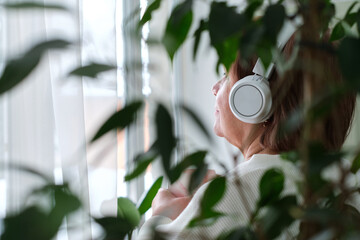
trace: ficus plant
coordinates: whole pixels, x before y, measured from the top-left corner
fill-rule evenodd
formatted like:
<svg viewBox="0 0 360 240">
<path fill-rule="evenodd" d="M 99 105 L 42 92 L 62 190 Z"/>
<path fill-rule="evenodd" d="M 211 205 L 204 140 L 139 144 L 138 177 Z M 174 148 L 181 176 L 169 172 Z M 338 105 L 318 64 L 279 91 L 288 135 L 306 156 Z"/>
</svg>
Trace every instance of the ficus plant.
<svg viewBox="0 0 360 240">
<path fill-rule="evenodd" d="M 326 129 L 320 124 L 316 124 L 330 109 L 341 96 L 360 92 L 360 37 L 360 17 L 359 2 L 355 0 L 341 19 L 335 19 L 335 5 L 328 0 L 298 0 L 294 11 L 289 15 L 281 0 L 266 4 L 261 0 L 248 0 L 245 9 L 240 12 L 225 1 L 203 1 L 211 7 L 208 15 L 196 23 L 193 18 L 194 4 L 195 0 L 185 0 L 178 3 L 167 18 L 165 31 L 161 41 L 171 61 L 187 39 L 193 38 L 193 59 L 196 59 L 200 42 L 206 31 L 210 38 L 210 47 L 216 51 L 218 64 L 217 69 L 221 64 L 228 70 L 240 50 L 244 65 L 252 56 L 257 55 L 266 67 L 275 60 L 278 69 L 283 69 L 283 74 L 292 70 L 295 66 L 286 66 L 277 48 L 277 37 L 285 21 L 301 18 L 303 23 L 298 27 L 296 46 L 305 54 L 293 57 L 304 77 L 304 88 L 313 90 L 314 94 L 305 94 L 304 103 L 280 128 L 281 131 L 291 131 L 301 124 L 305 127 L 299 149 L 281 154 L 284 161 L 289 161 L 297 167 L 303 178 L 299 185 L 302 202 L 294 195 L 282 196 L 286 176 L 278 169 L 270 169 L 264 173 L 259 184 L 260 196 L 247 224 L 217 236 L 218 239 L 275 239 L 295 221 L 301 222 L 298 239 L 360 239 L 360 212 L 347 202 L 352 196 L 360 193 L 360 189 L 347 186 L 344 181 L 352 174 L 356 174 L 360 167 L 360 149 L 350 153 L 355 156 L 348 168 L 341 165 L 340 161 L 348 152 L 343 151 L 329 152 L 321 145 L 321 133 Z M 46 184 L 32 193 L 50 199 L 48 210 L 34 205 L 25 208 L 19 213 L 3 218 L 4 228 L 0 239 L 52 239 L 59 229 L 64 218 L 81 207 L 81 202 L 70 190 L 67 185 L 56 185 L 45 175 L 21 166 L 14 166 L 14 169 L 37 174 L 45 179 Z M 139 154 L 134 160 L 134 168 L 126 174 L 124 181 L 131 181 L 143 174 L 149 165 L 155 161 L 160 161 L 163 168 L 164 176 L 170 183 L 176 182 L 188 167 L 195 167 L 188 186 L 190 194 L 202 183 L 207 171 L 206 157 L 209 151 L 205 150 L 190 153 L 174 164 L 174 151 L 181 146 L 181 140 L 174 133 L 174 123 L 170 112 L 162 103 L 156 103 L 155 115 L 156 137 L 148 151 Z M 141 218 L 151 207 L 151 203 L 162 183 L 164 177 L 159 177 L 137 205 L 127 198 L 118 198 L 118 217 L 106 217 L 94 220 L 105 230 L 102 239 L 116 239 L 131 238 L 133 231 L 140 226 Z M 5 93 L 21 82 L 35 69 L 44 53 L 52 49 L 63 49 L 73 43 L 59 39 L 40 43 L 29 50 L 19 57 L 8 61 L 0 77 L 0 94 Z M 202 198 L 199 215 L 190 222 L 189 228 L 213 223 L 225 215 L 214 210 L 214 206 L 221 200 L 226 189 L 226 177 L 218 176 L 208 186 Z M 97 141 L 109 131 L 122 130 L 130 126 L 143 106 L 144 100 L 141 99 L 128 103 L 105 122 L 94 136 L 92 142 Z M 342 73 L 346 80 L 344 84 L 336 89 L 321 87 L 327 86 L 328 80 L 322 74 L 315 74 L 301 63 L 319 60 L 317 67 L 322 70 L 327 68 L 321 65 L 321 56 L 323 50 L 329 52 L 337 57 Z M 96 78 L 97 74 L 117 67 L 100 63 L 93 63 L 73 69 L 69 74 Z M 29 2 L 2 5 L 8 9 L 45 8 L 61 11 L 68 11 L 64 7 L 57 5 L 47 5 Z M 134 32 L 138 32 L 161 6 L 163 0 L 155 0 L 150 2 Z M 336 163 L 342 172 L 339 182 L 331 182 L 322 176 L 325 168 Z M 186 106 L 179 106 L 183 113 L 189 115 L 203 133 L 210 139 L 210 135 L 195 112 Z M 325 45 L 319 41 L 321 36 L 333 25 L 329 41 L 339 41 L 339 46 L 335 49 L 331 44 Z M 23 232 L 19 232 L 17 228 L 20 224 L 25 227 Z M 197 27 L 193 34 L 189 32 L 193 25 Z"/>
</svg>

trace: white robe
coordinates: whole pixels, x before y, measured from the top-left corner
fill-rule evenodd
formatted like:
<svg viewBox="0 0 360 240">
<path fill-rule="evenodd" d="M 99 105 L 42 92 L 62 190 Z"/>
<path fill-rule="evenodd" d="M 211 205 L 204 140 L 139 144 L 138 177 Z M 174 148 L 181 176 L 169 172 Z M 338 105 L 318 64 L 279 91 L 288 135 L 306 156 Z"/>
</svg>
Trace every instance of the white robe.
<svg viewBox="0 0 360 240">
<path fill-rule="evenodd" d="M 230 231 L 240 226 L 247 226 L 251 212 L 255 209 L 257 201 L 259 197 L 259 183 L 263 174 L 268 170 L 272 168 L 280 169 L 285 174 L 285 184 L 282 196 L 294 194 L 298 196 L 297 192 L 296 183 L 301 179 L 298 171 L 295 166 L 291 163 L 281 159 L 279 155 L 255 154 L 251 159 L 241 163 L 233 170 L 227 174 L 227 182 L 225 194 L 221 200 L 217 204 L 214 209 L 219 212 L 227 214 L 227 216 L 219 218 L 215 223 L 209 226 L 202 227 L 186 228 L 190 221 L 200 213 L 200 202 L 205 191 L 209 183 L 205 184 L 199 188 L 188 205 L 180 215 L 174 220 L 161 216 L 155 216 L 146 221 L 140 230 L 137 240 L 152 239 L 152 232 L 155 227 L 157 231 L 169 234 L 167 239 L 215 239 L 222 233 Z M 291 227 L 286 230 L 278 239 L 291 239 L 298 234 L 298 223 L 294 223 Z M 237 174 L 241 183 L 240 189 L 233 178 Z"/>
</svg>

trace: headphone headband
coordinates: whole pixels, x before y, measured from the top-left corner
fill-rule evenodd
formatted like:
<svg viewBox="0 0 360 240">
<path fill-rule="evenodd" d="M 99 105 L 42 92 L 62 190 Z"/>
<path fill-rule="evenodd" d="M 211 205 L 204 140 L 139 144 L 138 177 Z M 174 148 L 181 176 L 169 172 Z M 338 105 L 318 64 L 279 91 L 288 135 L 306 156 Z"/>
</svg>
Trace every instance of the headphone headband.
<svg viewBox="0 0 360 240">
<path fill-rule="evenodd" d="M 277 47 L 281 50 L 283 49 L 285 45 L 293 34 L 295 32 L 296 28 L 295 23 L 289 21 L 285 21 L 283 27 L 278 36 L 277 45 Z M 266 72 L 260 58 L 259 58 L 256 63 L 253 69 L 253 73 L 257 75 L 262 76 L 267 79 L 269 78 L 274 69 L 274 64 L 270 63 L 269 67 L 268 67 Z"/>
<path fill-rule="evenodd" d="M 229 94 L 229 103 L 232 113 L 240 120 L 247 123 L 257 124 L 265 121 L 272 115 L 272 96 L 268 80 L 274 68 L 274 64 L 272 62 L 266 71 L 260 59 L 258 59 L 253 69 L 254 75 L 250 75 L 236 82 L 232 87 Z M 296 22 L 285 21 L 284 25 L 278 36 L 277 47 L 282 50 L 286 43 L 294 33 L 297 25 Z"/>
</svg>

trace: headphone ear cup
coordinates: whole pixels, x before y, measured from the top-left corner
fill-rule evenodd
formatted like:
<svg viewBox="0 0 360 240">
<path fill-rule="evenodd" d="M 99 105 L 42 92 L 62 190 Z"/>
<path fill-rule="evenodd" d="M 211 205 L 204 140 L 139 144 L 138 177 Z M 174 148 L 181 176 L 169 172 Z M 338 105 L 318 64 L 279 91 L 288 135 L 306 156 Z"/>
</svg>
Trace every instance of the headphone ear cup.
<svg viewBox="0 0 360 240">
<path fill-rule="evenodd" d="M 271 116 L 272 112 L 272 98 L 270 89 L 268 81 L 264 77 L 257 75 L 250 75 L 236 82 L 232 88 L 229 95 L 229 102 L 230 108 L 233 114 L 240 120 L 247 123 L 257 124 L 265 121 Z"/>
</svg>

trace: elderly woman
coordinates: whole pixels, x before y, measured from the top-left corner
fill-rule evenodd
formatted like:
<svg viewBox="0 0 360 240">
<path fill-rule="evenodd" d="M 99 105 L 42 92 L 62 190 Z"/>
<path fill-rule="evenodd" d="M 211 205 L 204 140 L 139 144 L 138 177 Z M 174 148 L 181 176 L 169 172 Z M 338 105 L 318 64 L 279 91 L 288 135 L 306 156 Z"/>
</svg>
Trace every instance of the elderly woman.
<svg viewBox="0 0 360 240">
<path fill-rule="evenodd" d="M 279 134 L 280 123 L 288 118 L 301 104 L 303 93 L 303 84 L 301 72 L 292 72 L 281 78 L 275 70 L 267 79 L 260 80 L 268 84 L 272 93 L 267 101 L 272 101 L 273 105 L 269 111 L 261 115 L 256 121 L 239 116 L 238 109 L 245 106 L 245 112 L 250 111 L 246 107 L 249 102 L 232 105 L 232 101 L 237 101 L 233 93 L 239 90 L 238 84 L 242 82 L 246 76 L 253 75 L 256 58 L 248 68 L 242 67 L 239 55 L 226 76 L 225 76 L 213 86 L 212 91 L 216 98 L 214 131 L 219 137 L 223 137 L 232 144 L 241 150 L 245 160 L 227 175 L 228 178 L 225 195 L 215 207 L 216 211 L 225 213 L 225 216 L 218 219 L 212 225 L 187 228 L 189 222 L 199 214 L 200 208 L 200 202 L 209 183 L 202 185 L 193 196 L 181 195 L 171 190 L 160 189 L 153 202 L 153 216 L 144 225 L 139 234 L 139 239 L 152 239 L 152 230 L 165 234 L 171 239 L 213 239 L 223 233 L 247 224 L 259 198 L 259 182 L 262 176 L 268 169 L 275 168 L 281 169 L 285 176 L 284 196 L 290 194 L 297 194 L 296 182 L 300 179 L 298 171 L 292 164 L 281 159 L 278 153 L 296 149 L 300 142 L 302 134 L 301 126 L 289 133 Z M 337 105 L 324 119 L 324 123 L 327 130 L 321 140 L 323 145 L 329 150 L 336 150 L 340 149 L 347 135 L 352 118 L 355 104 L 355 96 L 351 95 L 344 98 Z M 335 57 L 328 54 L 323 60 L 328 69 L 332 79 L 334 84 L 343 82 Z M 281 237 L 287 239 L 297 235 L 299 227 L 296 221 L 285 231 Z M 285 57 L 290 57 L 294 44 L 294 36 L 286 44 L 283 50 Z M 250 94 L 247 101 L 251 101 L 254 95 Z M 236 179 L 240 180 L 240 187 Z"/>
</svg>

